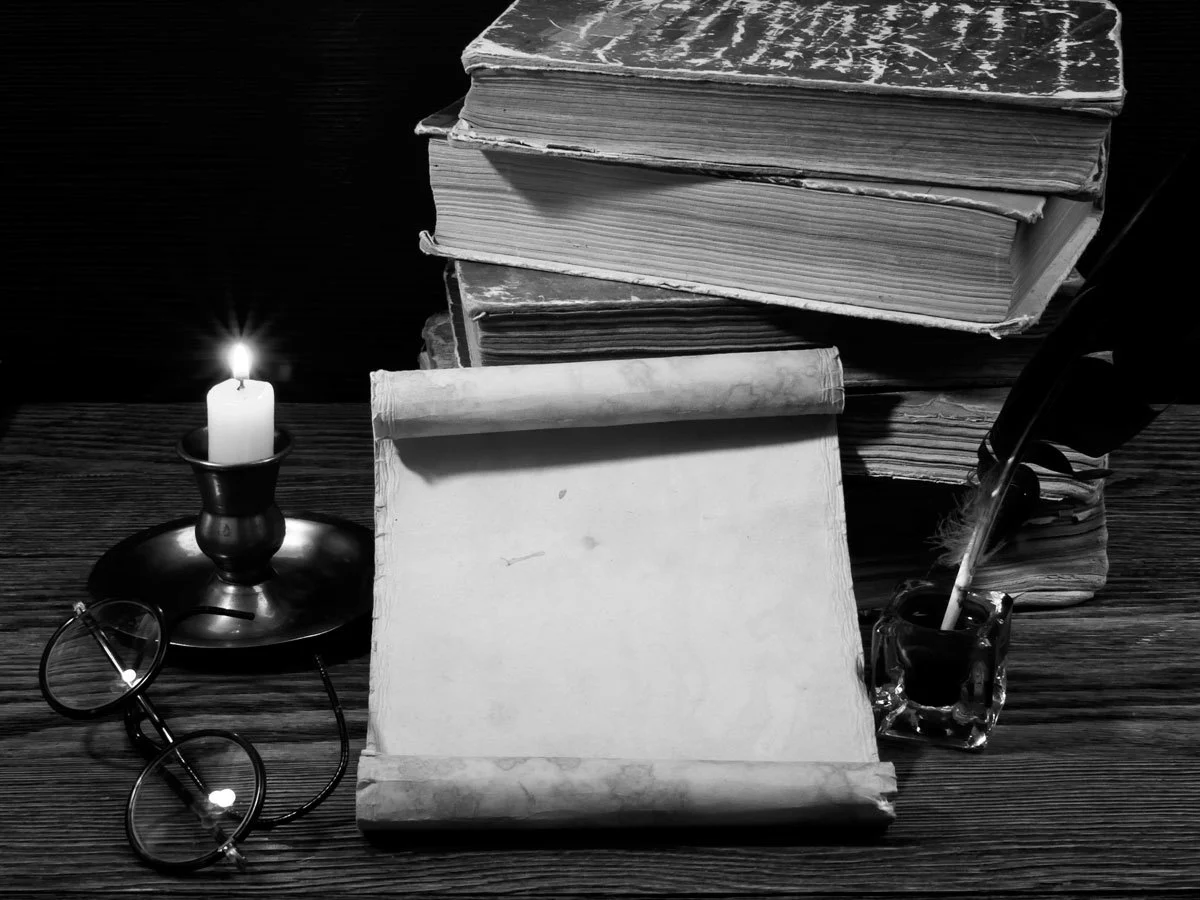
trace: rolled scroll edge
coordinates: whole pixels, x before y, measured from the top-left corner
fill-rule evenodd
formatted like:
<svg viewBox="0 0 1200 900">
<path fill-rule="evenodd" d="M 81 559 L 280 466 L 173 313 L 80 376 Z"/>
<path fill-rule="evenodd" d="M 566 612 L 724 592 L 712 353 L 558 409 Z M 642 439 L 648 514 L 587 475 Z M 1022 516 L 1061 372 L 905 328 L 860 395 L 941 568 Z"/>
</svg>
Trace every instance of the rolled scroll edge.
<svg viewBox="0 0 1200 900">
<path fill-rule="evenodd" d="M 361 830 L 423 829 L 673 827 L 760 825 L 884 827 L 894 819 L 895 769 L 887 762 L 789 762 L 397 756 L 377 754 L 367 748 L 359 759 L 355 814 Z"/>
<path fill-rule="evenodd" d="M 844 403 L 842 368 L 836 347 L 793 350 L 471 368 L 373 372 L 371 376 L 372 417 L 375 440 L 557 428 L 600 427 L 678 421 L 841 413 Z"/>
</svg>

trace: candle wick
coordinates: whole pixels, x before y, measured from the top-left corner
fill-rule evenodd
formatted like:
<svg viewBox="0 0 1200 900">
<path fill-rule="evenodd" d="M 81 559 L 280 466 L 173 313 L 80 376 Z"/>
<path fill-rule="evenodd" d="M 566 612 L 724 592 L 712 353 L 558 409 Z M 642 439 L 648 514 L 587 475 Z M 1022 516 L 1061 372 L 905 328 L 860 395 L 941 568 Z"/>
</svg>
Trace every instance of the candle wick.
<svg viewBox="0 0 1200 900">
<path fill-rule="evenodd" d="M 238 383 L 237 390 L 239 391 L 244 390 L 245 384 L 245 378 L 238 378 Z"/>
</svg>

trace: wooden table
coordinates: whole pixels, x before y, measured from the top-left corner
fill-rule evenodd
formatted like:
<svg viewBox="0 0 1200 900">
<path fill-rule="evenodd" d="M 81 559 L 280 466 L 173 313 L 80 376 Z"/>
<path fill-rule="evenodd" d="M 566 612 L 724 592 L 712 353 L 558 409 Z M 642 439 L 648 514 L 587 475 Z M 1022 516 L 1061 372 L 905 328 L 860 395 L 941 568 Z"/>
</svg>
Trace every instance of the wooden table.
<svg viewBox="0 0 1200 900">
<path fill-rule="evenodd" d="M 348 716 L 353 740 L 351 771 L 333 796 L 307 818 L 246 839 L 247 872 L 223 864 L 186 878 L 159 875 L 136 861 L 123 832 L 124 803 L 142 762 L 129 748 L 120 721 L 72 722 L 51 711 L 37 689 L 37 667 L 44 643 L 84 591 L 91 565 L 106 549 L 132 532 L 199 509 L 190 471 L 172 451 L 176 437 L 203 420 L 201 405 L 25 405 L 0 426 L 0 685 L 5 708 L 0 733 L 0 785 L 7 806 L 0 827 L 0 894 L 44 892 L 52 896 L 137 890 L 151 895 L 492 893 L 527 894 L 787 895 L 841 893 L 851 896 L 1168 894 L 1200 892 L 1200 520 L 1194 512 L 1200 502 L 1200 408 L 1176 407 L 1116 457 L 1109 492 L 1111 570 L 1109 587 L 1094 601 L 1073 609 L 1021 612 L 1014 622 L 1008 707 L 985 755 L 884 745 L 899 774 L 898 819 L 883 839 L 856 843 L 783 833 L 494 835 L 367 841 L 354 824 L 354 767 L 365 734 L 368 652 L 363 637 L 333 649 L 329 666 Z M 336 733 L 318 678 L 305 660 L 291 657 L 215 672 L 169 662 L 151 693 L 177 732 L 217 726 L 241 732 L 263 752 L 272 796 L 298 796 L 318 786 L 336 760 Z M 367 405 L 282 405 L 278 418 L 294 432 L 297 448 L 284 465 L 277 499 L 284 510 L 314 510 L 372 524 L 372 450 Z"/>
</svg>

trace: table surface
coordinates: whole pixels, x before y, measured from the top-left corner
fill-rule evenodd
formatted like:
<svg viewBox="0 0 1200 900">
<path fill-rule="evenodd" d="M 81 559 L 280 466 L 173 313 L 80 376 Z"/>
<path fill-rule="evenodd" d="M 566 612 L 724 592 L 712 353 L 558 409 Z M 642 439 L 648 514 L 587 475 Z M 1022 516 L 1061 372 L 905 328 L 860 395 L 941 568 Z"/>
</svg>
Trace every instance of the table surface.
<svg viewBox="0 0 1200 900">
<path fill-rule="evenodd" d="M 200 404 L 21 406 L 0 424 L 0 755 L 0 782 L 10 810 L 0 825 L 0 894 L 44 892 L 52 896 L 128 891 L 181 894 L 455 894 L 848 895 L 1159 894 L 1200 892 L 1200 519 L 1193 513 L 1200 499 L 1200 407 L 1175 407 L 1115 457 L 1109 488 L 1110 584 L 1096 599 L 1077 608 L 1019 612 L 1013 626 L 1008 704 L 987 752 L 977 755 L 887 743 L 880 748 L 898 774 L 897 820 L 886 835 L 857 842 L 783 830 L 686 833 L 484 834 L 366 839 L 354 823 L 354 769 L 366 729 L 368 650 L 362 631 L 327 649 L 329 668 L 347 713 L 352 739 L 351 770 L 329 800 L 303 820 L 246 838 L 247 872 L 223 864 L 187 877 L 159 875 L 136 860 L 123 833 L 124 802 L 141 766 L 117 720 L 71 721 L 53 713 L 39 694 L 36 671 L 45 641 L 85 593 L 89 568 L 106 549 L 135 531 L 198 511 L 192 475 L 172 450 L 177 437 L 203 420 Z M 152 693 L 178 734 L 201 726 L 233 729 L 256 743 L 267 765 L 270 813 L 281 799 L 315 790 L 332 769 L 338 753 L 333 721 L 318 678 L 306 659 L 294 657 L 233 664 L 220 672 L 170 658 Z M 317 511 L 371 525 L 372 475 L 369 415 L 366 404 L 284 404 L 277 417 L 295 434 L 296 448 L 282 471 L 277 500 L 284 512 Z"/>
</svg>

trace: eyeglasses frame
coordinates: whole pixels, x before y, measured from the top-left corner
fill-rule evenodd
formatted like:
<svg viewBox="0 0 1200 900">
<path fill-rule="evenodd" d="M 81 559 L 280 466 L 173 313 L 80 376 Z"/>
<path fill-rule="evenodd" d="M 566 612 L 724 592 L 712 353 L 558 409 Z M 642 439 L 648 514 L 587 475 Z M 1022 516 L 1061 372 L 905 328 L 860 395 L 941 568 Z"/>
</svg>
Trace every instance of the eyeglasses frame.
<svg viewBox="0 0 1200 900">
<path fill-rule="evenodd" d="M 246 861 L 235 845 L 252 830 L 267 830 L 301 817 L 326 799 L 341 781 L 349 763 L 349 740 L 344 713 L 319 653 L 313 656 L 332 705 L 338 727 L 341 749 L 338 766 L 326 785 L 306 803 L 282 815 L 266 819 L 260 817 L 266 794 L 266 771 L 260 754 L 251 742 L 235 732 L 223 729 L 200 729 L 176 739 L 145 693 L 164 667 L 170 635 L 163 612 L 157 605 L 127 598 L 105 598 L 88 605 L 78 602 L 73 607 L 75 614 L 60 625 L 46 643 L 39 666 L 39 686 L 45 700 L 56 712 L 75 720 L 95 719 L 123 707 L 126 732 L 138 753 L 149 759 L 134 783 L 126 807 L 125 824 L 128 840 L 139 857 L 158 870 L 174 872 L 195 871 L 227 857 L 242 871 Z M 180 744 L 203 737 L 213 737 L 231 741 L 245 751 L 254 771 L 255 792 L 248 811 L 232 834 L 224 837 L 212 851 L 189 861 L 172 861 L 154 857 L 143 845 L 133 826 L 134 801 L 144 781 L 157 768 L 162 768 L 165 777 L 178 781 L 162 764 L 173 755 L 202 793 L 208 790 L 177 748 Z M 67 629 L 81 620 L 115 668 L 121 665 L 95 624 L 92 613 L 114 603 L 129 603 L 150 613 L 159 628 L 158 647 L 144 677 L 118 697 L 95 708 L 83 709 L 67 706 L 56 698 L 47 683 L 47 666 L 51 652 Z M 252 620 L 254 613 L 203 606 L 190 610 L 184 615 L 217 614 Z M 160 745 L 142 732 L 136 714 L 140 711 L 166 743 Z M 186 793 L 187 787 L 181 783 L 171 788 Z M 188 808 L 200 816 L 201 812 L 188 803 Z"/>
</svg>

